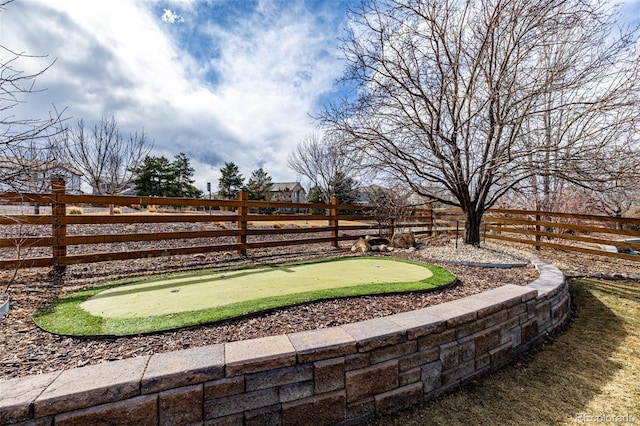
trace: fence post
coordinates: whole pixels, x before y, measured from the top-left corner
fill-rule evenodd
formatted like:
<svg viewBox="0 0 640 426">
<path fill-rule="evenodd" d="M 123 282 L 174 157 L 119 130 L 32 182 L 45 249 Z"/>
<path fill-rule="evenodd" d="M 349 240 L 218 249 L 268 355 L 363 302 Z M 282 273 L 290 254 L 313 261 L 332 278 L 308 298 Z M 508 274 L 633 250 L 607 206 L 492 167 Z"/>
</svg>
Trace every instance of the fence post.
<svg viewBox="0 0 640 426">
<path fill-rule="evenodd" d="M 52 204 L 52 216 L 53 220 L 52 227 L 52 253 L 54 269 L 54 273 L 63 274 L 66 270 L 66 266 L 64 262 L 67 252 L 65 240 L 66 236 L 66 224 L 65 220 L 66 212 L 66 204 L 59 200 L 59 196 L 65 194 L 66 190 L 66 183 L 64 179 L 56 177 L 51 178 L 51 191 L 53 199 Z"/>
<path fill-rule="evenodd" d="M 237 211 L 238 217 L 238 226 L 239 234 L 237 240 L 239 247 L 237 253 L 242 256 L 246 256 L 247 252 L 246 246 L 247 240 L 247 215 L 248 211 L 247 207 L 245 203 L 248 199 L 248 193 L 245 189 L 238 192 L 238 200 L 240 203 Z"/>
<path fill-rule="evenodd" d="M 433 234 L 434 224 L 434 213 L 433 206 L 430 202 L 428 205 L 427 203 L 427 214 L 428 218 L 427 219 L 427 231 L 431 234 Z"/>
<path fill-rule="evenodd" d="M 541 246 L 540 245 L 541 238 L 540 231 L 541 233 L 541 228 L 539 224 L 539 222 L 541 219 L 540 213 L 541 211 L 541 207 L 540 203 L 536 203 L 536 212 L 535 219 L 536 223 L 535 228 L 535 242 L 536 240 L 535 248 L 536 250 L 540 250 Z"/>
<path fill-rule="evenodd" d="M 330 210 L 330 218 L 329 225 L 332 229 L 331 234 L 332 241 L 331 242 L 331 247 L 335 248 L 339 247 L 338 240 L 338 211 L 337 207 L 339 203 L 338 197 L 331 197 L 330 202 L 332 206 Z"/>
<path fill-rule="evenodd" d="M 389 235 L 389 240 L 392 240 L 395 232 L 395 219 L 397 215 L 398 210 L 395 206 L 393 202 L 389 202 L 390 209 L 393 213 L 390 215 L 389 220 L 387 231 L 388 237 Z"/>
</svg>

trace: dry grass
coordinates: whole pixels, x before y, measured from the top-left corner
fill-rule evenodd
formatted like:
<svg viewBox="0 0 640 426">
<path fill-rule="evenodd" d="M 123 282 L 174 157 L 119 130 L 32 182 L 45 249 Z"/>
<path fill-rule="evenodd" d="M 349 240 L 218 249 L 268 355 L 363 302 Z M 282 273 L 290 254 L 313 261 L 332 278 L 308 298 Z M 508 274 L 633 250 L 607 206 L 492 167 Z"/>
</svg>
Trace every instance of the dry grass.
<svg viewBox="0 0 640 426">
<path fill-rule="evenodd" d="M 454 393 L 397 416 L 384 418 L 374 421 L 370 425 L 509 425 L 546 425 L 594 423 L 601 424 L 640 424 L 640 283 L 636 281 L 609 281 L 593 279 L 581 279 L 570 282 L 574 314 L 570 327 L 550 344 L 492 376 L 474 383 Z M 590 418 L 585 415 L 600 416 Z"/>
<path fill-rule="evenodd" d="M 83 214 L 83 210 L 81 207 L 77 206 L 72 206 L 70 207 L 69 208 L 68 213 L 72 215 L 81 215 Z"/>
</svg>

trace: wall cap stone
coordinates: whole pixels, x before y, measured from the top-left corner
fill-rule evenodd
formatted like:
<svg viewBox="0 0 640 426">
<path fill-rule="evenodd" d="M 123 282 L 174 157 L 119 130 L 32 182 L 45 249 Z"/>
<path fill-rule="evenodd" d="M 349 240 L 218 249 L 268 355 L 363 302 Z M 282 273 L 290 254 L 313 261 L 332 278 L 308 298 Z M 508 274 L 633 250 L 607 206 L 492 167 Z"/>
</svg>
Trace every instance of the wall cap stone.
<svg viewBox="0 0 640 426">
<path fill-rule="evenodd" d="M 207 346 L 155 354 L 151 356 L 143 376 L 141 386 L 141 393 L 146 394 L 213 380 L 224 377 L 225 348 L 223 343 Z"/>
<path fill-rule="evenodd" d="M 225 354 L 226 376 L 231 376 L 262 371 L 274 368 L 284 367 L 295 364 L 296 356 L 295 350 L 287 335 L 279 335 L 266 337 L 225 343 Z"/>
</svg>

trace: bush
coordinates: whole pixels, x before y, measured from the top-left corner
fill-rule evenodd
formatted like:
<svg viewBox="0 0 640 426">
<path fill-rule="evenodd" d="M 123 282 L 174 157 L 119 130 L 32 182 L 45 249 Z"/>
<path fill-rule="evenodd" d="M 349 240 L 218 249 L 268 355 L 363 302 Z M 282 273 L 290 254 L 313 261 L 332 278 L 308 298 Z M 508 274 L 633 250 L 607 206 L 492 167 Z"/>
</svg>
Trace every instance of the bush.
<svg viewBox="0 0 640 426">
<path fill-rule="evenodd" d="M 83 211 L 81 207 L 75 206 L 71 206 L 68 213 L 72 215 L 82 215 L 83 213 Z"/>
</svg>

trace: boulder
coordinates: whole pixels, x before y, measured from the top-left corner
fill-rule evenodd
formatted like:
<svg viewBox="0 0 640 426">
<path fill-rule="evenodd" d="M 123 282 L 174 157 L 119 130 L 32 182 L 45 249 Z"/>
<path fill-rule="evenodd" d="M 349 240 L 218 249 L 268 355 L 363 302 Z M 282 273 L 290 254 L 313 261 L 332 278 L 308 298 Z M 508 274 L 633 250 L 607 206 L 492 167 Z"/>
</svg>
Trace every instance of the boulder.
<svg viewBox="0 0 640 426">
<path fill-rule="evenodd" d="M 365 238 L 361 237 L 353 244 L 351 248 L 351 252 L 356 253 L 360 252 L 363 253 L 367 253 L 371 251 L 371 247 L 369 243 L 367 242 Z"/>
<path fill-rule="evenodd" d="M 395 234 L 392 238 L 392 245 L 398 248 L 409 249 L 415 245 L 415 239 L 412 233 L 408 232 L 399 233 Z"/>
</svg>

